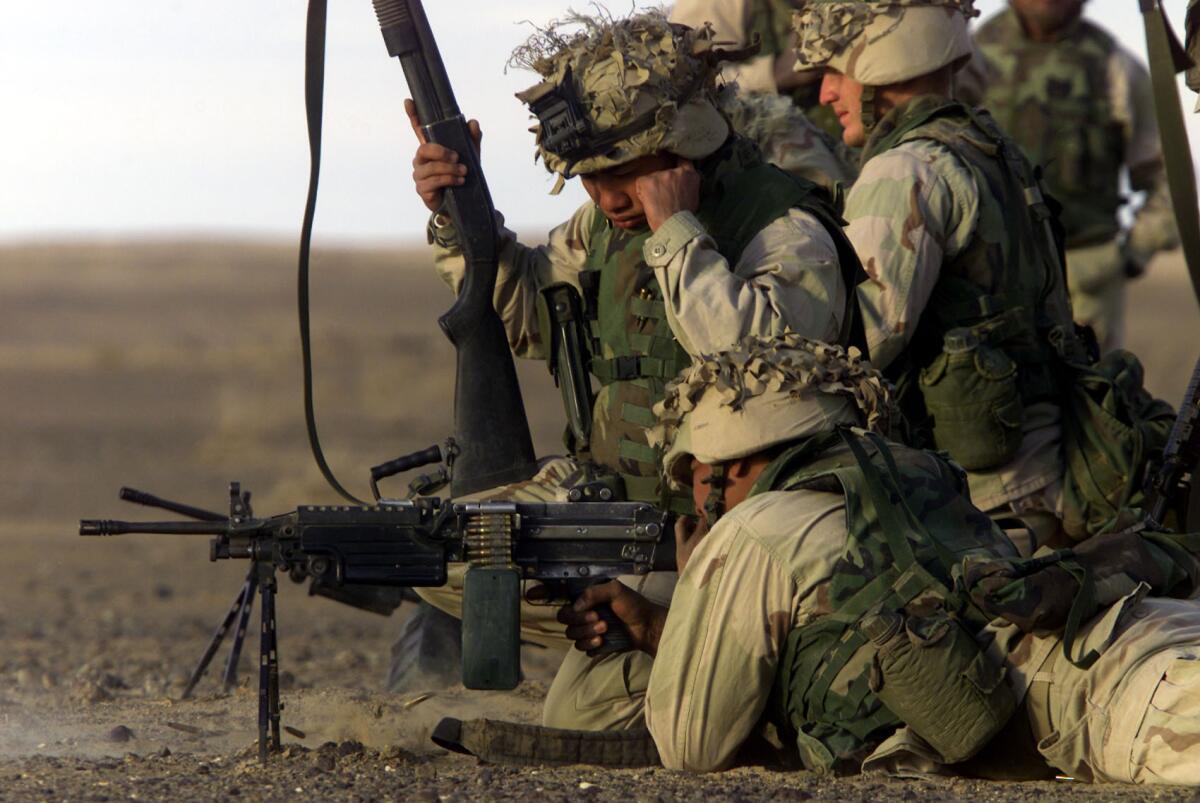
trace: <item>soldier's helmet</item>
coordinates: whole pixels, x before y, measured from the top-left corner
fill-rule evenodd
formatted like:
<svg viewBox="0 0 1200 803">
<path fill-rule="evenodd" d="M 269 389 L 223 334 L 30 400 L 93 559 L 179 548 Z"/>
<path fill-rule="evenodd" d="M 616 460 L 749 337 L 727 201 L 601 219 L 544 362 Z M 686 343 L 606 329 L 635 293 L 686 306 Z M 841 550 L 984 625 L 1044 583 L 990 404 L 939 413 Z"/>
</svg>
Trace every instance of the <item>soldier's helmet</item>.
<svg viewBox="0 0 1200 803">
<path fill-rule="evenodd" d="M 563 179 L 608 169 L 663 150 L 691 160 L 712 155 L 730 135 L 730 127 L 717 106 L 716 81 L 721 62 L 743 58 L 748 53 L 725 51 L 716 47 L 712 27 L 693 28 L 669 22 L 662 10 L 640 12 L 626 18 L 591 17 L 573 13 L 541 30 L 513 54 L 509 65 L 529 68 L 541 75 L 544 81 L 516 95 L 539 118 L 535 129 L 538 153 L 549 171 L 560 174 L 555 192 L 561 189 Z"/>
<path fill-rule="evenodd" d="M 664 481 L 675 491 L 686 487 L 681 479 L 692 457 L 703 463 L 714 466 L 845 425 L 863 426 L 886 433 L 893 406 L 891 387 L 879 372 L 864 361 L 856 348 L 849 350 L 788 333 L 771 338 L 749 338 L 730 351 L 697 359 L 668 385 L 664 399 L 653 408 L 659 422 L 649 433 L 651 444 L 663 451 Z"/>
<path fill-rule="evenodd" d="M 797 70 L 832 69 L 852 78 L 865 86 L 887 86 L 931 73 L 950 65 L 958 68 L 966 64 L 973 52 L 967 19 L 979 15 L 972 0 L 804 0 L 792 18 L 797 34 Z"/>
</svg>

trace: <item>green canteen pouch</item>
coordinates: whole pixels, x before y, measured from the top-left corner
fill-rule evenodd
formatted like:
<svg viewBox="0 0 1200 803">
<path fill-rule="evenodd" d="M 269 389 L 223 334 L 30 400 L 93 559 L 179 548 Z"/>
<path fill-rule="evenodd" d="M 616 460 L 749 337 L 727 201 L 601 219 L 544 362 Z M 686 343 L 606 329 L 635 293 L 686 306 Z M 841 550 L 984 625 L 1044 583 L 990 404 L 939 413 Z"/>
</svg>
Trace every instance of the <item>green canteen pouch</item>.
<svg viewBox="0 0 1200 803">
<path fill-rule="evenodd" d="M 990 660 L 967 630 L 950 616 L 908 617 L 901 613 L 887 613 L 865 618 L 858 627 L 877 649 L 870 681 L 872 690 L 889 710 L 942 756 L 946 763 L 958 763 L 974 756 L 1004 727 L 1016 709 L 1016 697 L 1005 681 L 1005 671 Z"/>
<path fill-rule="evenodd" d="M 1002 465 L 1014 457 L 1022 442 L 1024 410 L 1019 388 L 1017 365 L 1004 351 L 987 343 L 971 329 L 958 328 L 945 334 L 943 351 L 920 375 L 919 382 L 926 409 L 932 421 L 933 436 L 937 448 L 945 451 L 967 471 L 981 471 Z"/>
</svg>

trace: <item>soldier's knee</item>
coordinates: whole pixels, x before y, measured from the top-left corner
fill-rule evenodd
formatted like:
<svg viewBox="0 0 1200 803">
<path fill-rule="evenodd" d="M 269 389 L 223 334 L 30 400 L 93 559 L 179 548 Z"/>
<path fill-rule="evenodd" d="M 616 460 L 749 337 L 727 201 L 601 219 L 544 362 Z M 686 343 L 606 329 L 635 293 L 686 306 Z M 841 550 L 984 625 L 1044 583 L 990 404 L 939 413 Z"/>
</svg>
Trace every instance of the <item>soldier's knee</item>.
<svg viewBox="0 0 1200 803">
<path fill-rule="evenodd" d="M 641 725 L 644 717 L 644 700 L 652 662 L 650 656 L 640 652 L 627 652 L 593 659 L 573 648 L 565 657 L 546 697 L 543 713 L 543 724 L 547 727 L 575 730 L 623 730 Z"/>
</svg>

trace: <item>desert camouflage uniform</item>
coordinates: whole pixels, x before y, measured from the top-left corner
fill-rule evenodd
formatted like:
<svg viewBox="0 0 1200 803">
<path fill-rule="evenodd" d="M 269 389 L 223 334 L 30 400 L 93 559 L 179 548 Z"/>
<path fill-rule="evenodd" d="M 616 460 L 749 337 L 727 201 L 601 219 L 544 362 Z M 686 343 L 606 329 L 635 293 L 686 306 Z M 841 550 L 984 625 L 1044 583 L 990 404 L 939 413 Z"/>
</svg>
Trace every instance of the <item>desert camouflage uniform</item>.
<svg viewBox="0 0 1200 803">
<path fill-rule="evenodd" d="M 646 241 L 647 265 L 662 290 L 671 329 L 682 347 L 692 354 L 719 351 L 748 334 L 770 334 L 788 327 L 829 340 L 836 340 L 845 297 L 833 241 L 817 221 L 802 210 L 794 210 L 755 237 L 732 269 L 691 213 L 680 213 Z M 566 281 L 575 284 L 589 257 L 590 233 L 601 214 L 595 204 L 587 203 L 566 223 L 551 232 L 547 245 L 532 248 L 521 245 L 507 228 L 502 233 L 501 264 L 495 300 L 516 356 L 542 359 L 546 352 L 538 330 L 537 303 L 539 289 L 549 284 Z M 578 467 L 571 458 L 560 458 L 547 464 L 539 474 L 520 488 L 491 491 L 489 497 L 535 501 L 555 499 L 563 494 L 561 482 Z M 551 607 L 530 605 L 523 611 L 524 635 L 536 643 L 558 640 L 558 645 L 566 644 Z M 435 253 L 438 272 L 457 293 L 466 268 L 459 251 L 445 244 L 450 233 L 443 228 Z M 455 615 L 461 615 L 461 578 L 456 573 L 445 588 L 417 590 L 425 599 Z M 619 425 L 598 416 L 594 438 L 603 440 L 605 428 L 616 429 Z M 609 410 L 603 390 L 596 411 Z"/>
<path fill-rule="evenodd" d="M 605 376 L 594 407 L 591 459 L 610 470 L 621 474 L 629 497 L 659 501 L 656 457 L 645 441 L 651 406 L 669 375 L 664 369 L 695 354 L 724 349 L 749 334 L 774 334 L 789 328 L 834 341 L 840 337 L 846 297 L 838 246 L 853 257 L 839 230 L 806 202 L 791 205 L 798 183 L 771 168 L 764 168 L 754 146 L 731 135 L 726 121 L 703 97 L 678 106 L 679 130 L 657 126 L 624 141 L 604 155 L 574 162 L 539 148 L 548 167 L 562 176 L 601 170 L 661 149 L 701 161 L 716 153 L 720 164 L 704 175 L 719 185 L 751 170 L 767 170 L 761 198 L 718 216 L 717 225 L 767 221 L 719 244 L 699 217 L 712 211 L 706 201 L 738 201 L 717 191 L 702 199 L 700 216 L 682 211 L 655 231 L 625 232 L 609 224 L 596 204 L 586 202 L 567 222 L 552 231 L 545 246 L 526 247 L 501 224 L 495 304 L 516 356 L 543 359 L 548 349 L 539 328 L 538 303 L 540 291 L 552 283 L 570 283 L 584 295 L 583 276 L 600 277 L 595 299 L 600 325 L 611 329 L 591 368 L 596 372 L 627 356 L 614 352 L 615 340 L 625 340 L 641 369 L 663 375 Z M 546 704 L 546 724 L 560 724 L 557 687 L 585 683 L 603 687 L 621 686 L 632 671 L 625 655 L 595 661 L 569 654 Z M 566 479 L 579 467 L 572 457 L 547 461 L 539 475 L 517 487 L 486 492 L 486 498 L 560 499 Z M 429 225 L 438 273 L 456 293 L 464 279 L 465 264 L 452 226 L 437 214 Z M 522 610 L 525 636 L 540 643 L 566 644 L 551 607 L 527 606 Z M 446 587 L 417 592 L 437 606 L 457 616 L 460 612 L 462 578 L 456 573 Z M 666 573 L 628 580 L 629 585 L 668 599 L 675 575 Z M 604 76 L 609 67 L 591 46 L 574 73 L 586 81 L 591 69 Z M 563 79 L 565 62 L 536 63 L 547 82 Z M 573 727 L 598 729 L 611 723 L 574 718 Z M 613 97 L 595 101 L 609 115 Z M 601 97 L 615 85 L 601 84 Z"/>
<path fill-rule="evenodd" d="M 780 651 L 788 632 L 827 612 L 828 582 L 847 541 L 843 501 L 835 495 L 793 490 L 759 495 L 726 515 L 695 551 L 678 584 L 650 678 L 646 704 L 646 719 L 666 767 L 706 772 L 729 766 L 742 742 L 758 729 L 774 685 Z M 1009 683 L 1025 703 L 1015 716 L 1026 718 L 1042 758 L 1058 771 L 1084 781 L 1200 784 L 1200 604 L 1191 600 L 1141 599 L 1140 592 L 1117 604 L 1086 627 L 1077 646 L 1082 651 L 1103 647 L 1100 659 L 1086 671 L 1065 660 L 1060 638 L 1027 635 L 1001 621 L 987 630 L 983 639 L 994 639 L 989 653 L 1007 666 Z M 930 772 L 943 770 L 935 752 L 904 728 L 868 757 L 864 769 Z"/>
<path fill-rule="evenodd" d="M 802 465 L 787 453 L 766 469 L 749 498 L 722 517 L 693 553 L 677 585 L 644 698 L 646 721 L 666 767 L 706 772 L 729 767 L 742 743 L 769 719 L 778 719 L 781 660 L 792 633 L 840 613 L 870 580 L 895 569 L 849 539 L 862 532 L 863 505 L 840 449 L 820 453 L 817 459 L 838 468 L 842 488 L 763 491 Z M 1005 667 L 1004 682 L 1020 705 L 1009 724 L 978 757 L 973 767 L 991 777 L 1026 777 L 1021 768 L 1042 764 L 1085 781 L 1200 784 L 1200 602 L 1146 598 L 1147 587 L 1113 573 L 1115 602 L 1091 618 L 1070 646 L 1073 659 L 1095 651 L 1099 657 L 1085 670 L 1066 658 L 1060 636 L 1028 634 L 999 618 L 976 632 L 975 640 L 994 665 Z M 668 475 L 691 455 L 712 465 L 737 454 L 755 453 L 804 418 L 811 434 L 829 425 L 834 407 L 813 408 L 814 388 L 853 396 L 866 420 L 885 424 L 886 390 L 836 352 L 792 339 L 753 345 L 700 362 L 674 385 L 658 409 L 663 422 L 654 437 L 668 449 L 663 463 Z M 958 495 L 952 471 L 934 456 L 893 446 L 906 499 L 939 534 L 943 566 L 964 560 L 957 579 L 969 578 L 972 559 L 1011 561 L 1015 551 L 983 516 Z M 930 746 L 909 729 L 896 725 L 865 760 L 864 769 L 906 773 L 953 771 Z M 575 700 L 580 709 L 628 711 L 642 691 L 631 687 L 626 695 Z M 789 356 L 802 347 L 818 357 L 800 363 L 804 372 L 771 370 L 785 348 Z M 1012 735 L 1024 729 L 1031 738 L 1024 762 L 1014 761 Z M 829 694 L 854 694 L 839 675 Z M 910 548 L 918 549 L 921 540 L 910 533 Z"/>
<path fill-rule="evenodd" d="M 898 145 L 867 160 L 846 204 L 847 232 L 858 251 L 869 279 L 858 289 L 872 361 L 885 370 L 906 351 L 943 275 L 943 267 L 965 253 L 979 231 L 982 216 L 994 230 L 1010 207 L 998 199 L 985 199 L 971 170 L 946 144 L 921 137 L 919 129 Z M 968 473 L 973 503 L 982 509 L 1001 515 L 1016 512 L 1036 527 L 1038 540 L 1050 537 L 1056 527 L 1053 515 L 1060 510 L 1059 483 L 1065 471 L 1061 451 L 1061 410 L 1055 402 L 1043 401 L 1026 406 L 1021 446 L 1013 459 L 999 468 Z M 1033 552 L 1037 543 L 1019 543 L 1024 555 Z M 1024 198 L 1017 209 L 1025 213 Z M 1064 309 L 1058 316 L 1070 320 Z M 889 115 L 899 117 L 903 108 Z"/>
<path fill-rule="evenodd" d="M 1065 207 L 1061 218 L 1066 230 L 1068 275 L 1076 320 L 1094 328 L 1103 351 L 1120 346 L 1123 336 L 1127 271 L 1140 272 L 1157 252 L 1177 246 L 1178 239 L 1164 171 L 1149 74 L 1134 56 L 1124 50 L 1109 34 L 1082 17 L 1070 22 L 1052 43 L 1029 40 L 1015 11 L 1009 8 L 983 24 L 975 36 L 988 60 L 991 79 L 983 103 L 1035 163 L 1044 166 L 1047 189 Z M 1128 168 L 1132 190 L 1147 194 L 1124 243 L 1117 213 L 1126 200 L 1119 194 L 1122 167 Z"/>
</svg>

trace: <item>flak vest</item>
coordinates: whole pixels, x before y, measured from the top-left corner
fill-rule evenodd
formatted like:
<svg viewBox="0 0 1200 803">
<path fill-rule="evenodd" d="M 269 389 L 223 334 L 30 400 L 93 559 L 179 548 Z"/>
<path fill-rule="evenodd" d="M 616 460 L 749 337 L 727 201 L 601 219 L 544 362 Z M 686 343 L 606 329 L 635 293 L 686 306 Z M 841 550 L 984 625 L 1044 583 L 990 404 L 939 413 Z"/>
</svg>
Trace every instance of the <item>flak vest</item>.
<svg viewBox="0 0 1200 803">
<path fill-rule="evenodd" d="M 589 241 L 589 258 L 579 279 L 593 343 L 590 369 L 600 386 L 594 406 L 590 460 L 616 471 L 622 478 L 627 499 L 662 502 L 658 455 L 648 442 L 647 432 L 655 423 L 652 406 L 664 397 L 666 383 L 691 362 L 669 327 L 659 281 L 644 260 L 643 249 L 652 232 L 625 232 L 614 227 L 601 215 L 596 215 Z M 764 162 L 756 145 L 734 136 L 715 154 L 696 165 L 702 174 L 701 205 L 696 215 L 732 268 L 749 242 L 770 224 L 794 209 L 801 209 L 817 218 L 835 242 L 846 288 L 854 287 L 861 273 L 859 262 L 841 227 L 842 222 L 823 189 Z M 843 340 L 849 342 L 854 293 L 847 292 L 847 308 L 843 317 Z M 691 512 L 690 495 L 679 495 L 668 502 L 679 512 Z"/>
<path fill-rule="evenodd" d="M 990 623 L 1015 625 L 1023 633 L 1061 634 L 1063 655 L 1080 669 L 1092 666 L 1105 647 L 1081 648 L 1077 638 L 1092 618 L 1138 589 L 1148 586 L 1150 595 L 1191 599 L 1200 583 L 1200 534 L 1127 530 L 1096 537 L 1075 548 L 1044 552 L 1024 559 L 992 520 L 969 503 L 962 474 L 937 454 L 904 447 L 857 429 L 842 428 L 799 441 L 770 464 L 756 482 L 749 496 L 771 491 L 839 493 L 845 501 L 846 545 L 819 597 L 825 612 L 793 628 L 784 639 L 765 715 L 795 746 L 808 769 L 857 771 L 865 757 L 902 725 L 921 737 L 946 765 L 970 760 L 1002 732 L 1019 700 L 1006 679 L 1006 656 L 987 647 L 993 637 L 983 629 Z"/>
<path fill-rule="evenodd" d="M 784 738 L 792 740 L 809 770 L 855 770 L 868 753 L 901 725 L 911 727 L 949 761 L 964 760 L 985 745 L 1006 723 L 1017 703 L 1004 681 L 1004 670 L 985 654 L 974 638 L 989 620 L 960 589 L 954 577 L 964 558 L 1016 558 L 1016 550 L 994 523 L 969 503 L 962 474 L 936 454 L 907 448 L 859 430 L 842 429 L 803 440 L 772 462 L 750 492 L 796 491 L 836 493 L 844 497 L 847 533 L 845 550 L 835 565 L 824 604 L 830 612 L 793 629 L 785 639 L 766 713 Z"/>
<path fill-rule="evenodd" d="M 1062 36 L 1053 42 L 1034 42 L 1025 33 L 1015 12 L 1009 9 L 983 25 L 975 39 L 997 72 L 986 91 L 984 104 L 1019 145 L 1033 164 L 1042 166 L 1048 191 L 1064 206 L 1061 218 L 1070 248 L 1110 241 L 1119 233 L 1117 213 L 1122 201 L 1118 184 L 1126 146 L 1124 128 L 1114 117 L 1111 99 L 1109 66 L 1119 46 L 1110 35 L 1082 18 L 1071 24 Z"/>
<path fill-rule="evenodd" d="M 946 449 L 967 470 L 982 470 L 1007 463 L 1020 447 L 1024 408 L 1035 402 L 1060 400 L 1061 392 L 1055 370 L 1056 354 L 1051 338 L 1075 336 L 1063 262 L 1054 229 L 1053 214 L 1030 165 L 987 113 L 938 96 L 923 96 L 893 110 L 877 125 L 865 148 L 864 162 L 906 142 L 930 140 L 945 146 L 971 174 L 979 191 L 979 214 L 973 237 L 957 256 L 941 265 L 940 277 L 904 354 L 889 368 L 909 430 L 904 439 L 912 446 Z"/>
</svg>

